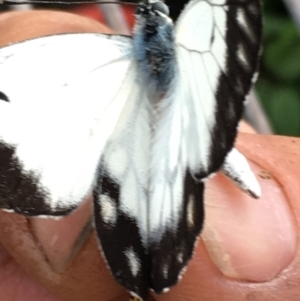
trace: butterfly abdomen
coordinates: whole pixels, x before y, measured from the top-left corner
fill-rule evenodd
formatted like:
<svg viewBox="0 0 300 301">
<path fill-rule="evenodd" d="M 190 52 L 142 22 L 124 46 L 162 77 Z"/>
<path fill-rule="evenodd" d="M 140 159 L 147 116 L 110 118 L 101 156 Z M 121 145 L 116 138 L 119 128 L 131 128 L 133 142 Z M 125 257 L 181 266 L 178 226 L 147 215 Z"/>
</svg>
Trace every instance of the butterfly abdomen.
<svg viewBox="0 0 300 301">
<path fill-rule="evenodd" d="M 168 91 L 175 76 L 176 64 L 173 30 L 173 24 L 167 15 L 150 7 L 142 6 L 137 12 L 136 19 L 137 17 L 133 40 L 135 56 L 142 74 L 143 85 L 145 82 L 150 93 L 159 95 L 164 94 Z"/>
</svg>

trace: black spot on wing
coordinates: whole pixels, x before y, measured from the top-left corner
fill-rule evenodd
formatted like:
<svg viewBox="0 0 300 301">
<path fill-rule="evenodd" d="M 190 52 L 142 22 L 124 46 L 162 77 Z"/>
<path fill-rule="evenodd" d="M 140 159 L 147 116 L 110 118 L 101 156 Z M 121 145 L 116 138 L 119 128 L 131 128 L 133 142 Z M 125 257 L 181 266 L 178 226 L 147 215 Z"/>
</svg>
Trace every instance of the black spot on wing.
<svg viewBox="0 0 300 301">
<path fill-rule="evenodd" d="M 1 91 L 0 92 L 0 101 L 10 102 L 8 96 L 6 94 Z"/>
<path fill-rule="evenodd" d="M 181 215 L 178 225 L 176 229 L 166 229 L 161 240 L 157 243 L 151 243 L 149 252 L 151 263 L 151 278 L 150 287 L 157 293 L 161 293 L 165 289 L 175 285 L 179 280 L 180 273 L 184 270 L 192 256 L 197 238 L 202 230 L 204 218 L 204 204 L 203 200 L 204 184 L 201 182 L 197 182 L 192 176 L 189 170 L 187 170 L 184 182 L 184 191 Z M 191 205 L 191 199 L 194 199 L 192 208 Z"/>
<path fill-rule="evenodd" d="M 212 133 L 212 143 L 209 172 L 216 172 L 221 166 L 227 153 L 232 149 L 237 132 L 237 126 L 242 116 L 245 99 L 249 92 L 251 87 L 254 73 L 258 70 L 258 66 L 261 44 L 262 26 L 261 7 L 258 0 L 227 0 L 226 13 L 227 11 L 227 29 L 225 39 L 226 44 L 228 48 L 227 53 L 227 60 L 225 72 L 220 75 L 216 96 L 217 105 L 216 110 L 216 123 Z M 238 19 L 242 15 L 245 19 L 246 29 Z M 197 174 L 197 177 L 201 178 L 206 175 Z"/>
<path fill-rule="evenodd" d="M 45 201 L 48 195 L 46 191 L 41 188 L 38 183 L 39 181 L 38 177 L 31 172 L 28 173 L 23 170 L 22 165 L 15 155 L 15 147 L 6 144 L 0 143 L 0 207 L 4 209 L 11 210 L 21 214 L 29 216 L 45 215 L 58 216 L 65 215 L 76 208 L 57 208 L 53 212 L 50 207 Z"/>
<path fill-rule="evenodd" d="M 112 273 L 117 282 L 124 286 L 128 291 L 133 292 L 145 300 L 148 296 L 149 282 L 148 277 L 149 273 L 148 258 L 146 251 L 143 245 L 140 233 L 135 219 L 123 213 L 120 209 L 120 186 L 106 171 L 102 166 L 98 179 L 96 187 L 93 193 L 94 197 L 95 225 L 102 249 L 107 262 Z M 102 213 L 104 208 L 101 202 L 101 194 L 109 197 L 115 204 L 117 217 L 114 223 L 108 223 Z M 133 272 L 127 255 L 129 251 L 134 256 L 133 263 L 136 272 Z"/>
</svg>

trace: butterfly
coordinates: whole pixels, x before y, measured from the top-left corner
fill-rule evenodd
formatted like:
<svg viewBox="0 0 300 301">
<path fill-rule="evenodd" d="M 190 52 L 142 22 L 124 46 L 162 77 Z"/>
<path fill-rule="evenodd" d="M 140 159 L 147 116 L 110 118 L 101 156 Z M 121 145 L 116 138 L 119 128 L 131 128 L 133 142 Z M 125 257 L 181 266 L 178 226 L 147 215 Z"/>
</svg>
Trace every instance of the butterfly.
<svg viewBox="0 0 300 301">
<path fill-rule="evenodd" d="M 193 254 L 195 244 L 203 226 L 204 214 L 203 194 L 206 179 L 221 170 L 241 188 L 256 198 L 260 196 L 260 188 L 245 158 L 233 147 L 246 96 L 257 76 L 262 30 L 260 0 L 191 0 L 184 8 L 175 26 L 169 16 L 169 8 L 160 0 L 143 0 L 137 7 L 133 37 L 94 33 L 60 34 L 33 39 L 0 48 L 0 207 L 28 216 L 64 216 L 74 211 L 88 195 L 93 194 L 94 210 L 94 223 L 102 252 L 115 279 L 133 295 L 146 301 L 150 289 L 157 293 L 165 292 L 178 282 Z"/>
</svg>

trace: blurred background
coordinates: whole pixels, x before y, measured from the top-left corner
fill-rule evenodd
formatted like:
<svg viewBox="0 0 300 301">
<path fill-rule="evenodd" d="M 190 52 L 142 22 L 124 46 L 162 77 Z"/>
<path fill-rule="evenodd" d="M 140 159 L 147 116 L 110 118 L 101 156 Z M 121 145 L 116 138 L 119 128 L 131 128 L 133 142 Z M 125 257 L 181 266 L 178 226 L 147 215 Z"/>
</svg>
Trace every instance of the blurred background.
<svg viewBox="0 0 300 301">
<path fill-rule="evenodd" d="M 300 0 L 263 0 L 264 12 L 264 31 L 263 54 L 260 71 L 260 76 L 255 88 L 249 98 L 249 103 L 246 108 L 245 117 L 256 129 L 260 133 L 267 134 L 271 133 L 283 135 L 296 136 L 300 136 Z M 122 9 L 114 5 L 76 5 L 41 4 L 33 6 L 36 8 L 45 8 L 69 10 L 78 13 L 92 17 L 100 21 L 104 21 L 110 26 L 117 31 L 126 34 L 130 33 L 130 25 L 133 21 L 132 17 L 127 16 L 132 13 L 132 8 L 128 6 Z M 170 7 L 173 18 L 177 17 L 187 0 L 165 0 Z M 17 9 L 33 9 L 31 5 L 18 6 L 5 5 L 0 9 L 4 10 Z"/>
<path fill-rule="evenodd" d="M 264 0 L 264 49 L 260 72 L 260 76 L 256 86 L 257 92 L 263 108 L 270 121 L 274 133 L 285 135 L 300 136 L 300 0 Z"/>
</svg>

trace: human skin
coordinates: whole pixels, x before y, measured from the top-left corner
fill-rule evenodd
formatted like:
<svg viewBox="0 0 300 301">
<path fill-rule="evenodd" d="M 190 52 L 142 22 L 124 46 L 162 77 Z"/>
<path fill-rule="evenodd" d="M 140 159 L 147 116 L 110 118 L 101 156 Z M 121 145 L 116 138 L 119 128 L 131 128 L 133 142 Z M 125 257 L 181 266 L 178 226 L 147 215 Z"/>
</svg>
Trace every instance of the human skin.
<svg viewBox="0 0 300 301">
<path fill-rule="evenodd" d="M 180 283 L 166 294 L 159 296 L 152 295 L 155 300 L 214 301 L 280 301 L 284 300 L 295 301 L 300 299 L 300 257 L 298 240 L 300 229 L 300 203 L 298 199 L 300 187 L 300 139 L 285 137 L 240 133 L 235 146 L 247 157 L 262 187 L 262 196 L 259 200 L 252 199 L 240 191 L 223 176 L 219 175 L 208 181 L 205 195 L 206 215 L 205 226 L 194 255 Z M 29 219 L 13 213 L 0 212 L 0 240 L 4 248 L 0 252 L 0 301 L 6 301 L 67 301 L 116 301 L 129 300 L 126 291 L 113 280 L 99 250 L 96 238 L 92 230 L 88 226 L 92 212 L 91 205 L 88 199 L 75 213 L 61 221 L 54 221 L 42 219 Z M 38 36 L 67 32 L 110 32 L 109 29 L 95 21 L 67 13 L 39 11 L 5 13 L 0 16 L 0 46 Z M 252 131 L 242 125 L 241 131 Z"/>
</svg>

